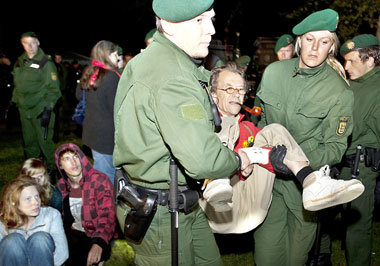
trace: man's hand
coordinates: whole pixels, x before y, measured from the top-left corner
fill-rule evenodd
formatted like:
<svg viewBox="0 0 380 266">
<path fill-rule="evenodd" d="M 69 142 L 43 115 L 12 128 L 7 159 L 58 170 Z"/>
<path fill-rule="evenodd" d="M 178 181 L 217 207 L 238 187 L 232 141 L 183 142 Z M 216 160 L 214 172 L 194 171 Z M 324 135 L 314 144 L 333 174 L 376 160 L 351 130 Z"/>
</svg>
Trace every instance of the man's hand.
<svg viewBox="0 0 380 266">
<path fill-rule="evenodd" d="M 102 253 L 102 249 L 99 245 L 95 244 L 93 244 L 88 254 L 87 262 L 87 266 L 92 266 L 90 265 L 95 264 L 99 262 L 101 258 Z"/>
<path fill-rule="evenodd" d="M 251 162 L 250 161 L 246 153 L 240 149 L 239 148 L 238 153 L 241 159 L 241 174 L 245 177 L 247 177 L 252 173 L 254 165 L 249 163 Z"/>
</svg>

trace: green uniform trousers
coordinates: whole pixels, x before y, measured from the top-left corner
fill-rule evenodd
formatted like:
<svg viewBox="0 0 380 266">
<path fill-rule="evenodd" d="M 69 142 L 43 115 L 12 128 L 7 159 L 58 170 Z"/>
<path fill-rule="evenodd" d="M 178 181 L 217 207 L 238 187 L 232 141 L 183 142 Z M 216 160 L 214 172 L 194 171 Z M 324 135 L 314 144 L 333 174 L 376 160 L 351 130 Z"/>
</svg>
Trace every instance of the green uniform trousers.
<svg viewBox="0 0 380 266">
<path fill-rule="evenodd" d="M 345 248 L 347 266 L 367 266 L 371 265 L 372 237 L 372 222 L 374 206 L 374 191 L 376 184 L 376 180 L 379 175 L 379 172 L 373 172 L 371 168 L 365 167 L 364 163 L 359 163 L 359 174 L 358 179 L 364 184 L 365 188 L 363 194 L 349 204 L 343 204 L 343 213 L 342 215 L 344 224 L 347 226 L 346 231 Z M 351 168 L 343 167 L 339 178 L 347 180 L 351 179 Z M 326 249 L 326 241 L 322 241 L 321 251 Z"/>
<path fill-rule="evenodd" d="M 185 214 L 179 211 L 178 224 L 178 259 L 179 265 L 188 265 L 221 266 L 222 263 L 218 247 L 213 234 L 208 224 L 206 217 L 201 208 L 198 205 L 192 212 Z M 168 207 L 158 205 L 157 211 L 147 232 L 142 242 L 138 245 L 129 243 L 136 253 L 135 262 L 138 265 L 154 266 L 152 265 L 163 266 L 171 265 L 171 219 Z M 122 214 L 120 206 L 118 208 L 118 216 Z"/>
<path fill-rule="evenodd" d="M 39 158 L 42 152 L 45 158 L 46 165 L 48 169 L 54 169 L 56 168 L 54 155 L 55 149 L 52 139 L 54 131 L 55 115 L 53 111 L 51 113 L 50 122 L 49 122 L 47 138 L 48 139 L 44 140 L 45 128 L 41 126 L 41 118 L 27 118 L 27 113 L 20 111 L 20 118 L 24 143 L 24 150 L 26 158 L 30 158 L 32 157 Z"/>
<path fill-rule="evenodd" d="M 254 233 L 255 246 L 254 255 L 255 264 L 261 266 L 303 266 L 307 260 L 309 251 L 312 247 L 315 238 L 316 228 L 316 218 L 314 212 L 309 212 L 303 209 L 301 191 L 292 180 L 284 180 L 276 178 L 273 193 L 272 202 L 267 216 L 262 225 L 260 225 Z"/>
</svg>

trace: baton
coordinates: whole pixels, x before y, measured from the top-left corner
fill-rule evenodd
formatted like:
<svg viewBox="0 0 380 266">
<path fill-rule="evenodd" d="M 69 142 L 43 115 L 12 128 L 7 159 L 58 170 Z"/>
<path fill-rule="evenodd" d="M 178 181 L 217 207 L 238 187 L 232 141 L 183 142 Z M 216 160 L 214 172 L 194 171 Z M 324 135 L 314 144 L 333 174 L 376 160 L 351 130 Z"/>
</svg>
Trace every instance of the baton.
<svg viewBox="0 0 380 266">
<path fill-rule="evenodd" d="M 359 174 L 359 168 L 358 170 L 359 165 L 361 152 L 362 148 L 361 144 L 357 145 L 355 157 L 354 162 L 353 168 L 351 174 L 352 174 L 352 178 L 357 178 Z"/>
<path fill-rule="evenodd" d="M 45 127 L 44 136 L 44 140 L 48 139 L 47 138 L 48 131 L 48 127 Z"/>
<path fill-rule="evenodd" d="M 171 214 L 171 240 L 172 262 L 172 266 L 178 266 L 178 169 L 174 159 L 170 158 L 170 163 L 169 172 L 171 180 L 170 182 L 169 201 L 169 211 Z"/>
<path fill-rule="evenodd" d="M 351 175 L 352 179 L 356 179 L 359 175 L 359 165 L 362 147 L 359 143 L 356 148 L 356 150 L 353 167 L 351 169 Z M 351 207 L 351 201 L 347 203 L 345 212 L 343 212 L 343 220 L 345 220 L 349 218 L 349 214 Z M 344 239 L 346 239 L 347 229 L 347 222 L 345 222 L 344 225 L 346 229 L 344 230 L 345 234 Z M 341 248 L 343 250 L 346 248 L 345 243 L 345 241 L 342 241 Z"/>
</svg>

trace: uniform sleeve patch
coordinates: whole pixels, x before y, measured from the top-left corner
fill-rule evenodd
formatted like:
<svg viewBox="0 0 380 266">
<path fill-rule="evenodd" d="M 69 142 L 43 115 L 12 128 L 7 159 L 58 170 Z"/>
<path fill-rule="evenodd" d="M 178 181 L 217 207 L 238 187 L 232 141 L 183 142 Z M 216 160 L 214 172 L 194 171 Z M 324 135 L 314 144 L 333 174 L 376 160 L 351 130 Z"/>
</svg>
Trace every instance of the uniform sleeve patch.
<svg viewBox="0 0 380 266">
<path fill-rule="evenodd" d="M 344 117 L 339 117 L 338 122 L 337 131 L 336 129 L 336 134 L 339 136 L 343 136 L 346 131 L 346 130 L 348 126 L 348 122 L 350 118 L 349 116 L 342 116 Z"/>
<path fill-rule="evenodd" d="M 193 104 L 191 105 L 182 105 L 181 108 L 182 115 L 185 119 L 194 120 L 199 120 L 204 118 L 204 111 L 201 105 L 199 104 Z"/>
<path fill-rule="evenodd" d="M 57 81 L 57 74 L 53 72 L 51 72 L 51 79 L 55 81 L 56 79 Z"/>
</svg>

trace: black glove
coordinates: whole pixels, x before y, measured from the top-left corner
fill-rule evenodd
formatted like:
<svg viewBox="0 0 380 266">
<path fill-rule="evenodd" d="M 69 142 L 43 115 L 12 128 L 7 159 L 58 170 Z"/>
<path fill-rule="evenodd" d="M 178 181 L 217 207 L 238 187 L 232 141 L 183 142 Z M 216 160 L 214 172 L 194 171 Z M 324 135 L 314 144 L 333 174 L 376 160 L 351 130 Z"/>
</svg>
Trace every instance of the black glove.
<svg viewBox="0 0 380 266">
<path fill-rule="evenodd" d="M 287 150 L 286 146 L 282 145 L 278 145 L 275 147 L 273 147 L 269 157 L 271 163 L 275 172 L 284 175 L 291 175 L 292 173 L 289 168 L 285 165 L 284 166 L 283 161 L 287 152 Z"/>
<path fill-rule="evenodd" d="M 43 111 L 37 118 L 41 118 L 41 126 L 46 128 L 47 127 L 48 127 L 50 121 L 51 113 L 51 109 L 47 107 L 45 107 Z"/>
</svg>

